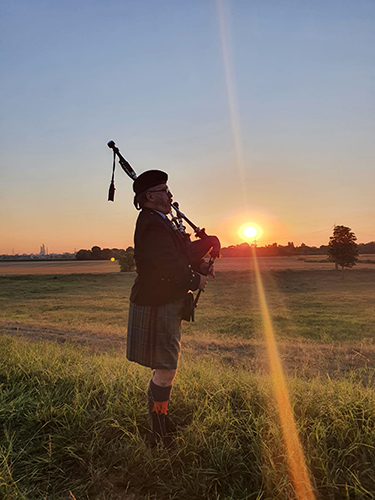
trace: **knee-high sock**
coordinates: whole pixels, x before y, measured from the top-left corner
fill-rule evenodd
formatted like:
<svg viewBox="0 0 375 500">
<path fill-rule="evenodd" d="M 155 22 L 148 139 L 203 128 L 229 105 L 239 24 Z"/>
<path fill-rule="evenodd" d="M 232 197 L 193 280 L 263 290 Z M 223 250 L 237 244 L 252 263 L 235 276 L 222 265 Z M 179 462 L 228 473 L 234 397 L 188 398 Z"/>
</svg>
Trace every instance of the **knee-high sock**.
<svg viewBox="0 0 375 500">
<path fill-rule="evenodd" d="M 151 417 L 152 427 L 154 432 L 161 436 L 165 436 L 166 432 L 165 423 L 165 418 L 168 412 L 168 405 L 172 387 L 172 385 L 167 387 L 158 386 L 151 380 L 149 385 L 148 392 L 148 404 L 149 412 Z"/>
</svg>

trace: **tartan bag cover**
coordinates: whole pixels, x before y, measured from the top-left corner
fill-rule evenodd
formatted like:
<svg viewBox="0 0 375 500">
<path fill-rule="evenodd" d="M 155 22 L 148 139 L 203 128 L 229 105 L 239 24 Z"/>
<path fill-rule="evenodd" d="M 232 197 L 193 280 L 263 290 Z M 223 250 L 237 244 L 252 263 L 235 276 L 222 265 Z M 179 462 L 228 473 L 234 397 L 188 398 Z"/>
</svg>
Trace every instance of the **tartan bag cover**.
<svg viewBox="0 0 375 500">
<path fill-rule="evenodd" d="M 129 311 L 129 317 L 127 339 L 127 360 L 155 369 L 176 369 L 181 349 L 181 336 L 182 314 L 184 299 L 179 299 L 178 301 L 160 306 L 138 305 L 130 302 Z"/>
</svg>

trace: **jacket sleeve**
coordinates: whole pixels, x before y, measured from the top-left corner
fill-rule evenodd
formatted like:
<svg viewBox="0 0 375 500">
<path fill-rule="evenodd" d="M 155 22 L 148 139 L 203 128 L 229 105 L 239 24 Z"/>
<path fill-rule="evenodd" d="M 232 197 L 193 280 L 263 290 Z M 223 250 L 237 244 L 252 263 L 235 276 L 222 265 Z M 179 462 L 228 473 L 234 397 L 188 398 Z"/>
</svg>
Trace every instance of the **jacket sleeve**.
<svg viewBox="0 0 375 500">
<path fill-rule="evenodd" d="M 160 290 L 161 294 L 167 293 L 177 296 L 181 296 L 189 290 L 195 291 L 198 288 L 200 280 L 200 276 L 192 269 L 186 249 L 176 241 L 178 235 L 173 234 L 173 230 L 168 228 L 162 220 L 155 224 L 150 223 L 143 227 L 138 237 L 142 243 L 136 246 L 136 252 L 135 256 L 136 260 L 138 274 L 141 281 L 146 281 L 151 288 Z"/>
</svg>

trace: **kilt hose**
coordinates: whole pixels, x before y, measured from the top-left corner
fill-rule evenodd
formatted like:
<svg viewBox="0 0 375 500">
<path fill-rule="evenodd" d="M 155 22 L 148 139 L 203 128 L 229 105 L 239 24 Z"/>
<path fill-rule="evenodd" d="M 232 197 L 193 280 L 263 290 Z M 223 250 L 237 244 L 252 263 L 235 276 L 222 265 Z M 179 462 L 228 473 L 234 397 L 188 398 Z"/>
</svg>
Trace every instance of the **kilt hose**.
<svg viewBox="0 0 375 500">
<path fill-rule="evenodd" d="M 130 302 L 127 338 L 127 360 L 136 362 L 141 365 L 155 369 L 176 369 L 181 349 L 181 336 L 182 314 L 184 302 L 184 298 L 175 302 L 159 306 L 146 306 L 138 305 Z"/>
</svg>

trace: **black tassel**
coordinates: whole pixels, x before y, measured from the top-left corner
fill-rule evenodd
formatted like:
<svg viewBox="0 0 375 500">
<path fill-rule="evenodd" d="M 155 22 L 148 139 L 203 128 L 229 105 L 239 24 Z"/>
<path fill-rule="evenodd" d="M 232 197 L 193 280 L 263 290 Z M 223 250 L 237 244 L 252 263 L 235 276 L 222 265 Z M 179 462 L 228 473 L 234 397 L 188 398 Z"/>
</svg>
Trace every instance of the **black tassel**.
<svg viewBox="0 0 375 500">
<path fill-rule="evenodd" d="M 109 188 L 108 197 L 108 201 L 110 201 L 114 202 L 115 188 L 114 182 L 112 178 L 112 180 Z"/>
<path fill-rule="evenodd" d="M 114 150 L 113 161 L 113 167 L 111 183 L 109 188 L 108 197 L 108 201 L 110 201 L 114 202 L 115 188 L 114 182 L 115 166 L 116 154 Z"/>
</svg>

